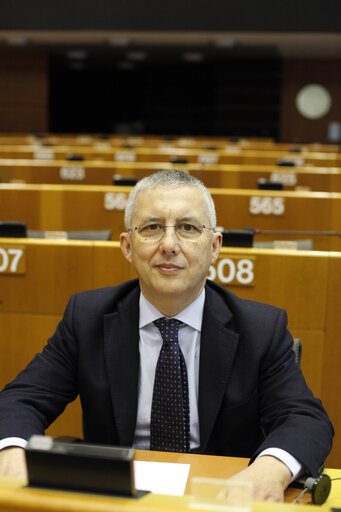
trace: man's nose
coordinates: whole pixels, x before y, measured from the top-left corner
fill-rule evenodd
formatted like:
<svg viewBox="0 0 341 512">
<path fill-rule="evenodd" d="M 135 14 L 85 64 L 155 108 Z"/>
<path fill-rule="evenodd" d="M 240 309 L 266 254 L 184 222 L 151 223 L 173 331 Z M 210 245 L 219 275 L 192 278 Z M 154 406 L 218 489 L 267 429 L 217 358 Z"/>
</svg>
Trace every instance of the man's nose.
<svg viewBox="0 0 341 512">
<path fill-rule="evenodd" d="M 167 226 L 166 225 L 164 234 L 160 242 L 160 251 L 164 254 L 175 254 L 179 252 L 180 250 L 180 242 L 176 232 L 176 228 L 173 226 Z"/>
</svg>

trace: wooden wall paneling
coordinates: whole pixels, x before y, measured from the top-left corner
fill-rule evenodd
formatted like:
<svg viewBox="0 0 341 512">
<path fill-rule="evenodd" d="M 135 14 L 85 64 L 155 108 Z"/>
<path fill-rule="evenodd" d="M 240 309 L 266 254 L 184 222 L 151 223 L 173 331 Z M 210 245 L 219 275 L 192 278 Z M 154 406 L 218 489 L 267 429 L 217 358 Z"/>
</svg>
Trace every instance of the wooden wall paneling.
<svg viewBox="0 0 341 512">
<path fill-rule="evenodd" d="M 331 59 L 285 59 L 283 62 L 282 99 L 281 110 L 281 124 L 280 137 L 282 141 L 291 142 L 299 139 L 303 141 L 328 143 L 327 137 L 328 123 L 334 121 L 340 121 L 341 105 L 341 95 L 340 91 L 341 73 L 341 59 L 330 58 Z M 332 104 L 329 113 L 320 119 L 314 120 L 307 119 L 300 115 L 295 106 L 295 98 L 301 87 L 311 83 L 315 83 L 323 85 L 328 89 L 332 97 Z"/>
<path fill-rule="evenodd" d="M 28 53 L 22 54 L 14 53 L 0 53 L 0 131 L 16 132 L 25 131 L 46 131 L 48 127 L 48 85 L 47 58 L 44 53 Z"/>
</svg>

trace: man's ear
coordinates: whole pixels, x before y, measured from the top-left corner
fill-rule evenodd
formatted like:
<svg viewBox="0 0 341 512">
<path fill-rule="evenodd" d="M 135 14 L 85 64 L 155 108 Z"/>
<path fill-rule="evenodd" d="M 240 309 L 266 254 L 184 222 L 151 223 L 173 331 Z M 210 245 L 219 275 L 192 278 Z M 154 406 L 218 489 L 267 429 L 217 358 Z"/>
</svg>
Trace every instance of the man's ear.
<svg viewBox="0 0 341 512">
<path fill-rule="evenodd" d="M 132 250 L 130 237 L 128 233 L 124 232 L 120 234 L 120 246 L 123 254 L 126 259 L 131 263 L 132 261 Z"/>
<path fill-rule="evenodd" d="M 212 255 L 211 264 L 215 263 L 216 259 L 217 260 L 222 244 L 222 234 L 219 232 L 215 232 L 213 236 L 214 236 L 212 244 Z"/>
</svg>

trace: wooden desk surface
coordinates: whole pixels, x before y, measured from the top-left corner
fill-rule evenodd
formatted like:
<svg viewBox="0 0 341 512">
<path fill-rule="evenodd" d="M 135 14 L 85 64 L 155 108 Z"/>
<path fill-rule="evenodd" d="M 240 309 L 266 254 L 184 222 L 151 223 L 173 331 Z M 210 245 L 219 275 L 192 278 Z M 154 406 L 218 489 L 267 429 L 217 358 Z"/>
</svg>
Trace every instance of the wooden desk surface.
<svg viewBox="0 0 341 512">
<path fill-rule="evenodd" d="M 134 459 L 148 461 L 186 463 L 191 464 L 185 496 L 181 497 L 149 494 L 139 499 L 132 499 L 80 493 L 38 489 L 29 489 L 25 487 L 25 481 L 6 478 L 0 478 L 0 512 L 22 512 L 26 511 L 43 512 L 47 511 L 80 512 L 160 512 L 174 510 L 184 511 L 189 509 L 190 499 L 190 481 L 193 476 L 229 477 L 247 466 L 247 459 L 187 454 L 177 454 L 142 451 L 137 450 Z M 312 510 L 310 504 L 293 504 L 292 502 L 297 493 L 297 489 L 289 489 L 286 493 L 286 504 L 278 504 L 253 502 L 253 512 L 294 512 Z M 333 486 L 331 494 L 326 503 L 322 506 L 322 510 L 329 510 L 331 506 L 341 506 L 341 486 L 336 481 Z M 332 478 L 341 477 L 341 470 L 329 470 L 328 472 Z"/>
</svg>

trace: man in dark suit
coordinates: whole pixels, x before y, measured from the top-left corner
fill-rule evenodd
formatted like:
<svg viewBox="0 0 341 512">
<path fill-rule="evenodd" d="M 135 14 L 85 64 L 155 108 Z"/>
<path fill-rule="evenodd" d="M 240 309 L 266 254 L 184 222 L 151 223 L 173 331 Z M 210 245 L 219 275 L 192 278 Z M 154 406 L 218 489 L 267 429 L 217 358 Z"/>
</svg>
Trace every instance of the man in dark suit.
<svg viewBox="0 0 341 512">
<path fill-rule="evenodd" d="M 171 436 L 179 424 L 188 434 L 188 443 L 181 447 L 176 443 L 168 450 L 251 457 L 250 466 L 233 478 L 253 482 L 255 499 L 280 501 L 289 482 L 304 471 L 316 476 L 331 448 L 333 429 L 319 400 L 314 398 L 294 360 L 291 337 L 286 328 L 286 313 L 274 307 L 240 299 L 230 292 L 206 279 L 209 266 L 217 259 L 221 245 L 221 234 L 215 231 L 215 213 L 212 198 L 201 182 L 182 171 L 159 171 L 137 183 L 130 196 L 125 217 L 127 232 L 121 234 L 121 247 L 124 255 L 133 265 L 140 278 L 115 287 L 85 292 L 73 296 L 56 331 L 45 348 L 0 395 L 0 474 L 24 475 L 23 448 L 30 435 L 42 433 L 79 393 L 83 409 L 84 439 L 89 442 L 134 446 L 146 449 L 160 449 L 167 426 L 155 427 L 153 416 L 162 415 L 156 395 L 158 365 L 164 334 L 157 321 L 162 318 L 167 326 L 176 324 L 178 330 L 177 359 L 181 370 L 180 401 L 187 404 L 178 412 Z M 170 408 L 166 422 L 176 413 Z"/>
</svg>

